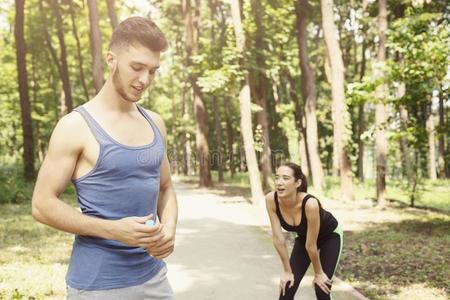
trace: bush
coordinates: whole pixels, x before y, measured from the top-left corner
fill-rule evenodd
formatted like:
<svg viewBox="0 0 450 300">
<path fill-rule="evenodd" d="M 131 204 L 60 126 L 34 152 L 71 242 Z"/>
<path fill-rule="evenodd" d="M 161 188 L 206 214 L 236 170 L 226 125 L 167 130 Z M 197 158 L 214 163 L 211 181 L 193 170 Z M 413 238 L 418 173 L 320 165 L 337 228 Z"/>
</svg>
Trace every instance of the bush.
<svg viewBox="0 0 450 300">
<path fill-rule="evenodd" d="M 21 203 L 25 201 L 31 200 L 32 192 L 32 188 L 33 184 L 28 182 L 25 180 L 21 171 L 18 166 L 0 166 L 0 204 Z"/>
</svg>

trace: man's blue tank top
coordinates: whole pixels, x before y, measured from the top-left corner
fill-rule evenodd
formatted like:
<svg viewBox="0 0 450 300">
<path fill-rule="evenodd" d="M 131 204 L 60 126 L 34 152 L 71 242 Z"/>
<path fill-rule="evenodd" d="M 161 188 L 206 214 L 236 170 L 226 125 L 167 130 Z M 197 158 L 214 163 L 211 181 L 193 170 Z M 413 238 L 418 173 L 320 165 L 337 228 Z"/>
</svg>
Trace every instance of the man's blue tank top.
<svg viewBox="0 0 450 300">
<path fill-rule="evenodd" d="M 83 214 L 103 219 L 114 220 L 132 216 L 146 216 L 152 213 L 156 216 L 160 182 L 160 167 L 164 154 L 164 143 L 163 138 L 158 128 L 142 107 L 136 106 L 152 127 L 154 134 L 153 140 L 150 144 L 134 147 L 121 144 L 112 138 L 95 120 L 82 105 L 74 109 L 82 115 L 100 146 L 99 156 L 96 164 L 92 170 L 83 176 L 73 181 L 77 194 L 80 207 Z M 132 247 L 117 241 L 87 236 L 76 235 L 74 241 L 70 264 L 66 279 L 66 283 L 73 288 L 87 290 L 100 290 L 127 287 L 141 284 L 149 280 L 161 270 L 165 264 L 162 260 L 155 259 L 142 248 L 138 247 Z"/>
</svg>

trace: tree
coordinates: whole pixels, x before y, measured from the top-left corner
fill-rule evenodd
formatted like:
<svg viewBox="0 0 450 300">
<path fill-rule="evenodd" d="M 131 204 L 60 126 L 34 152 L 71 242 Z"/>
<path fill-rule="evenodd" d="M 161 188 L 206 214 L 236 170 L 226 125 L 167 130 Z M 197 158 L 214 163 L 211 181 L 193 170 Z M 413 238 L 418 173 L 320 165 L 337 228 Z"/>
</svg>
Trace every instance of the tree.
<svg viewBox="0 0 450 300">
<path fill-rule="evenodd" d="M 375 132 L 376 136 L 375 141 L 376 177 L 376 192 L 378 205 L 382 207 L 385 206 L 386 198 L 386 161 L 387 149 L 386 128 L 387 122 L 385 101 L 387 96 L 387 89 L 386 85 L 383 81 L 384 75 L 384 68 L 386 56 L 386 51 L 385 47 L 386 39 L 386 32 L 388 28 L 387 21 L 387 5 L 386 0 L 378 0 L 379 10 L 378 19 L 379 37 L 377 59 L 377 63 L 374 75 L 377 81 L 382 81 L 377 87 L 375 93 L 376 102 L 375 123 L 376 128 Z"/>
<path fill-rule="evenodd" d="M 94 87 L 96 94 L 100 91 L 104 83 L 103 70 L 102 44 L 102 40 L 100 31 L 99 26 L 99 17 L 96 0 L 87 0 L 89 14 L 90 32 L 90 37 L 91 53 L 93 61 L 92 70 L 93 77 Z"/>
<path fill-rule="evenodd" d="M 252 130 L 251 111 L 251 100 L 249 82 L 249 74 L 244 70 L 244 78 L 242 81 L 239 96 L 241 114 L 241 118 L 240 122 L 241 126 L 241 132 L 244 143 L 245 156 L 248 170 L 253 201 L 253 204 L 260 205 L 262 206 L 264 197 L 260 179 L 260 174 L 254 148 L 254 142 Z M 238 0 L 231 0 L 231 12 L 235 31 L 237 51 L 240 55 L 244 55 L 245 49 L 245 35 L 242 28 L 240 8 Z M 245 61 L 242 57 L 240 63 L 242 69 L 245 69 Z"/>
<path fill-rule="evenodd" d="M 341 196 L 344 200 L 353 200 L 353 185 L 350 164 L 346 147 L 348 136 L 346 132 L 346 127 L 349 121 L 349 117 L 345 102 L 344 81 L 344 68 L 341 51 L 336 34 L 336 28 L 334 23 L 333 0 L 321 0 L 322 22 L 327 53 L 330 66 L 330 72 L 332 95 L 332 102 L 333 134 L 337 139 L 337 153 L 339 163 Z"/>
<path fill-rule="evenodd" d="M 81 44 L 77 29 L 77 28 L 75 20 L 75 16 L 73 0 L 69 0 L 69 11 L 71 18 L 72 28 L 72 32 L 74 37 L 76 41 L 77 49 L 77 54 L 79 71 L 80 81 L 83 89 L 84 95 L 86 102 L 89 98 L 89 95 L 86 82 L 83 68 L 84 62 L 83 57 L 81 51 Z"/>
<path fill-rule="evenodd" d="M 61 78 L 64 94 L 64 100 L 61 106 L 61 114 L 63 115 L 68 113 L 72 111 L 73 105 L 72 94 L 68 68 L 67 57 L 66 46 L 64 38 L 64 31 L 61 13 L 59 4 L 57 0 L 52 0 L 51 4 L 56 20 L 56 25 L 57 35 L 60 47 L 60 64 L 58 64 L 59 73 Z"/>
<path fill-rule="evenodd" d="M 251 89 L 251 93 L 256 104 L 262 108 L 256 114 L 257 127 L 260 126 L 262 134 L 262 148 L 261 159 L 262 185 L 264 190 L 270 189 L 273 184 L 272 175 L 272 156 L 270 146 L 269 124 L 267 114 L 267 108 L 266 89 L 268 86 L 268 81 L 265 75 L 261 70 L 265 70 L 265 61 L 262 52 L 266 47 L 264 41 L 265 33 L 264 33 L 261 2 L 258 0 L 251 0 L 251 4 L 255 20 L 256 30 L 254 40 L 255 38 L 255 59 L 257 68 L 251 72 L 249 80 Z"/>
<path fill-rule="evenodd" d="M 316 112 L 317 95 L 316 88 L 316 77 L 314 71 L 310 65 L 307 46 L 308 5 L 308 0 L 297 0 L 295 4 L 296 17 L 297 33 L 298 52 L 301 71 L 301 91 L 304 102 L 304 106 L 306 125 L 306 143 L 308 158 L 310 161 L 310 171 L 315 189 L 321 190 L 323 181 L 323 170 L 319 155 L 318 144 L 318 134 Z"/>
<path fill-rule="evenodd" d="M 115 7 L 115 0 L 106 0 L 107 4 L 108 14 L 113 31 L 117 26 L 118 24 L 117 14 L 116 16 Z"/>
<path fill-rule="evenodd" d="M 430 179 L 435 180 L 437 179 L 436 153 L 435 136 L 435 127 L 433 119 L 432 103 L 432 99 L 431 95 L 427 95 L 426 114 L 426 127 L 428 139 L 428 152 L 429 150 L 428 156 L 429 164 L 428 162 L 429 171 L 428 169 Z"/>
<path fill-rule="evenodd" d="M 202 97 L 202 93 L 200 88 L 197 83 L 197 74 L 194 72 L 190 72 L 189 76 L 189 80 L 192 88 L 193 94 L 194 113 L 196 122 L 196 137 L 197 153 L 200 167 L 199 178 L 199 185 L 202 186 L 209 187 L 213 185 L 210 169 L 210 155 L 209 144 L 207 138 L 207 115 L 205 106 Z M 183 0 L 183 12 L 185 20 L 186 29 L 186 63 L 188 67 L 193 67 L 192 57 L 197 54 L 197 46 L 200 18 L 200 0 L 196 0 L 195 14 L 192 13 L 191 2 L 190 0 Z"/>
<path fill-rule="evenodd" d="M 34 179 L 35 175 L 34 160 L 34 143 L 32 127 L 31 111 L 28 90 L 28 79 L 26 65 L 26 47 L 24 35 L 24 16 L 25 0 L 16 0 L 15 3 L 16 14 L 14 31 L 16 43 L 16 63 L 17 67 L 20 101 L 22 122 L 23 142 L 24 175 L 26 179 L 30 181 Z"/>
</svg>

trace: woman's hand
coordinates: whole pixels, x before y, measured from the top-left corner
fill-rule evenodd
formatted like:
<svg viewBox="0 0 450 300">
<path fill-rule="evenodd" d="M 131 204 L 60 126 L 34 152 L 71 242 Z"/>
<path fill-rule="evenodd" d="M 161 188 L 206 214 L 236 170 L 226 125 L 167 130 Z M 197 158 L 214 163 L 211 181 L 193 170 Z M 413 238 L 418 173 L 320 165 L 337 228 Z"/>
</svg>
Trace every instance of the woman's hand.
<svg viewBox="0 0 450 300">
<path fill-rule="evenodd" d="M 333 280 L 329 279 L 325 273 L 318 273 L 320 274 L 315 274 L 315 276 L 313 282 L 313 286 L 314 288 L 314 284 L 318 286 L 321 289 L 327 294 L 329 294 L 331 289 L 332 281 Z"/>
<path fill-rule="evenodd" d="M 293 273 L 289 272 L 283 272 L 280 278 L 280 284 L 279 288 L 280 294 L 281 292 L 284 297 L 285 293 L 286 287 L 290 288 L 293 286 L 294 282 L 294 277 Z"/>
</svg>

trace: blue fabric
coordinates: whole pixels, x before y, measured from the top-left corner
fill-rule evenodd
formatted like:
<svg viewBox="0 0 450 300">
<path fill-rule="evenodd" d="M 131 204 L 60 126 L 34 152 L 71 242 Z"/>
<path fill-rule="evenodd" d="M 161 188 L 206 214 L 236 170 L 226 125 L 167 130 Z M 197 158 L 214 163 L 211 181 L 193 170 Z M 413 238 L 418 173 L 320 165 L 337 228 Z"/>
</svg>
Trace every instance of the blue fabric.
<svg viewBox="0 0 450 300">
<path fill-rule="evenodd" d="M 121 144 L 110 136 L 95 120 L 82 105 L 74 109 L 82 115 L 100 146 L 99 156 L 93 169 L 85 175 L 73 181 L 82 213 L 88 215 L 103 219 L 114 220 L 132 216 L 146 216 L 151 213 L 156 214 L 160 182 L 160 167 L 164 154 L 164 143 L 161 133 L 148 114 L 140 106 L 136 107 L 153 128 L 154 136 L 153 140 L 150 144 L 134 147 Z M 149 280 L 161 270 L 165 265 L 164 261 L 153 258 L 142 248 L 129 246 L 120 242 L 94 237 L 75 235 L 71 259 L 65 283 L 74 288 L 84 290 L 100 290 L 126 287 L 141 284 Z"/>
</svg>

